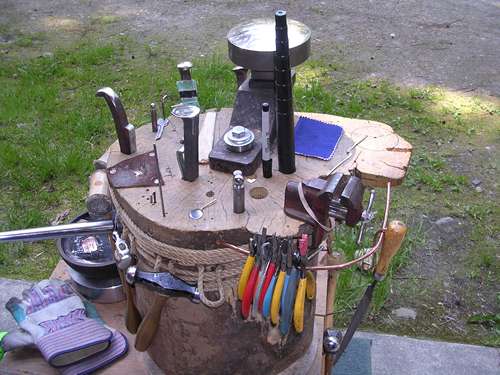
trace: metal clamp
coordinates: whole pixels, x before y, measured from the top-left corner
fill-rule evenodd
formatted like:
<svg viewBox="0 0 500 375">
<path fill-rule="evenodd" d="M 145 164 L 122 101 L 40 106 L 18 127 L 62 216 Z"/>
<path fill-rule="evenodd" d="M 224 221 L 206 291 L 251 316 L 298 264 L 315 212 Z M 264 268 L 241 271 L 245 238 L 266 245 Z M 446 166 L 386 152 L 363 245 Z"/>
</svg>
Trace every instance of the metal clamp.
<svg viewBox="0 0 500 375">
<path fill-rule="evenodd" d="M 115 251 L 114 255 L 117 266 L 119 269 L 124 270 L 128 268 L 132 262 L 132 259 L 128 245 L 120 236 L 117 230 L 112 231 L 112 237 L 114 241 L 115 247 Z"/>
<path fill-rule="evenodd" d="M 367 207 L 363 212 L 361 216 L 361 220 L 362 220 L 361 224 L 360 229 L 356 243 L 360 245 L 363 239 L 365 230 L 366 230 L 366 224 L 373 220 L 375 213 L 373 210 L 373 205 L 375 200 L 376 194 L 375 188 L 370 190 L 370 194 L 369 201 Z"/>
</svg>

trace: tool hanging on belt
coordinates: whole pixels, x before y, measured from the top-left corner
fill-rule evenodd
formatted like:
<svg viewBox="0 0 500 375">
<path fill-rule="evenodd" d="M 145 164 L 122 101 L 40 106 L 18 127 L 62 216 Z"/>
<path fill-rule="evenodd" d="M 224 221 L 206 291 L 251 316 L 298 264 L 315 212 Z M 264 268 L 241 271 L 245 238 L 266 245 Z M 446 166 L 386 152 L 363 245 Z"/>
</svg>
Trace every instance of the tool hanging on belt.
<svg viewBox="0 0 500 375">
<path fill-rule="evenodd" d="M 280 247 L 280 241 L 277 241 L 276 247 L 275 260 L 275 270 L 272 275 L 271 279 L 267 287 L 264 298 L 262 308 L 262 315 L 266 318 L 270 317 L 272 301 L 275 290 L 276 282 L 278 278 L 280 271 L 281 263 L 281 259 L 282 255 Z"/>
<path fill-rule="evenodd" d="M 299 271 L 294 265 L 294 257 L 297 256 L 295 242 L 291 239 L 288 240 L 289 251 L 287 259 L 287 265 L 288 271 L 285 280 L 281 302 L 281 314 L 279 326 L 280 331 L 283 336 L 288 334 L 291 324 L 294 303 L 297 289 L 297 285 L 299 277 Z"/>
<path fill-rule="evenodd" d="M 139 283 L 158 293 L 169 296 L 191 296 L 193 302 L 198 302 L 200 298 L 199 290 L 194 286 L 189 284 L 168 272 L 147 272 L 139 270 L 134 264 L 133 266 L 128 267 L 126 274 L 126 281 L 131 285 Z"/>
<path fill-rule="evenodd" d="M 263 313 L 263 304 L 265 299 L 267 295 L 267 291 L 270 286 L 272 280 L 275 276 L 278 263 L 279 265 L 279 261 L 280 255 L 279 257 L 278 240 L 276 236 L 277 235 L 273 235 L 271 242 L 271 258 L 269 264 L 262 287 L 259 298 L 258 303 L 258 311 Z M 270 303 L 270 296 L 269 298 L 269 305 Z"/>
<path fill-rule="evenodd" d="M 271 322 L 275 325 L 277 325 L 279 321 L 279 315 L 281 303 L 281 297 L 283 293 L 284 283 L 286 278 L 287 270 L 288 253 L 292 250 L 288 248 L 288 241 L 282 240 L 280 244 L 281 256 L 281 262 L 279 272 L 273 294 L 271 304 Z"/>
<path fill-rule="evenodd" d="M 252 309 L 252 318 L 257 316 L 259 302 L 262 290 L 268 269 L 270 264 L 271 254 L 271 243 L 267 241 L 262 244 L 261 251 L 260 266 L 256 284 L 256 286 L 253 298 Z"/>
<path fill-rule="evenodd" d="M 263 227 L 262 235 L 258 237 L 257 245 L 258 249 L 257 256 L 256 260 L 251 272 L 246 286 L 244 291 L 243 296 L 241 307 L 241 312 L 244 319 L 248 318 L 254 294 L 256 289 L 259 271 L 262 266 L 262 247 L 265 243 L 267 235 L 267 229 Z"/>
<path fill-rule="evenodd" d="M 306 289 L 307 283 L 305 268 L 307 260 L 308 240 L 308 234 L 303 234 L 299 241 L 299 246 L 300 262 L 299 260 L 300 276 L 296 297 L 294 302 L 293 319 L 294 327 L 297 333 L 301 333 L 303 330 L 304 313 L 306 293 Z"/>
<path fill-rule="evenodd" d="M 249 241 L 249 249 L 250 253 L 247 257 L 241 273 L 238 285 L 238 297 L 240 301 L 243 299 L 243 295 L 250 275 L 253 269 L 258 248 L 257 237 L 255 234 Z"/>
<path fill-rule="evenodd" d="M 406 234 L 407 228 L 405 224 L 399 221 L 393 221 L 389 223 L 386 231 L 379 260 L 375 269 L 373 282 L 367 288 L 359 303 L 351 321 L 339 345 L 330 345 L 335 342 L 335 338 L 342 337 L 334 330 L 328 330 L 324 338 L 324 346 L 326 353 L 333 356 L 333 366 L 337 362 L 347 347 L 351 339 L 369 308 L 374 289 L 378 282 L 383 280 L 388 270 L 389 264 L 394 256 L 400 248 Z M 326 350 L 329 347 L 329 351 Z"/>
</svg>

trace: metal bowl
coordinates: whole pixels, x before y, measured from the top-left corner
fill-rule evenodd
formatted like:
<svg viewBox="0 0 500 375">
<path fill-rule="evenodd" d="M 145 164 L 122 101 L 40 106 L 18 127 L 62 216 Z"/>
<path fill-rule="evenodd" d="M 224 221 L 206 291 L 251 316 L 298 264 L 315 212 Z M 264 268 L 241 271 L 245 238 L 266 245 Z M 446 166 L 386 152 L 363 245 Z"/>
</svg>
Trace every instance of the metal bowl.
<svg viewBox="0 0 500 375">
<path fill-rule="evenodd" d="M 89 235 L 61 238 L 57 240 L 57 246 L 61 257 L 71 268 L 91 278 L 101 279 L 113 277 L 118 277 L 116 265 L 113 255 L 113 249 L 107 234 L 96 234 L 94 235 Z M 70 222 L 74 223 L 89 220 L 89 213 L 85 213 L 78 216 Z"/>
</svg>

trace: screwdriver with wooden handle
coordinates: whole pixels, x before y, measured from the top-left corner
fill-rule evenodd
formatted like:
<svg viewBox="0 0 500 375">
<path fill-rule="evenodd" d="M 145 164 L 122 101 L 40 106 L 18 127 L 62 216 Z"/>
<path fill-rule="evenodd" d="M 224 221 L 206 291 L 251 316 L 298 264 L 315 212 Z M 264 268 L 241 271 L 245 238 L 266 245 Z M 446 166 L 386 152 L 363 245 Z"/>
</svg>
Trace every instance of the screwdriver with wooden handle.
<svg viewBox="0 0 500 375">
<path fill-rule="evenodd" d="M 374 289 L 378 281 L 383 280 L 388 270 L 391 261 L 400 248 L 407 231 L 407 227 L 402 221 L 391 221 L 389 224 L 385 233 L 379 260 L 375 269 L 373 282 L 367 288 L 362 298 L 359 303 L 352 319 L 340 343 L 338 351 L 335 352 L 332 359 L 332 366 L 336 363 L 347 347 L 351 339 L 361 322 L 369 307 L 373 294 Z M 330 371 L 330 366 L 325 366 L 325 371 Z"/>
</svg>

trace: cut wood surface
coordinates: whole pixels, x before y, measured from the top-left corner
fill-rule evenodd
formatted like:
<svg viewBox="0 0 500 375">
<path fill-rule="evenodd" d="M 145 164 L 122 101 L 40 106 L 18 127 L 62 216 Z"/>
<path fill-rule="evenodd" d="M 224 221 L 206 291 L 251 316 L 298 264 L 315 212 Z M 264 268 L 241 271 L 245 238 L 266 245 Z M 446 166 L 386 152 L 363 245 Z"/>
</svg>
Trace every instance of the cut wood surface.
<svg viewBox="0 0 500 375">
<path fill-rule="evenodd" d="M 344 118 L 330 115 L 309 113 L 297 113 L 296 118 L 300 115 L 343 126 L 344 134 L 332 159 L 328 161 L 296 155 L 297 172 L 290 175 L 279 174 L 276 150 L 273 150 L 273 178 L 263 179 L 261 167 L 257 170 L 254 181 L 246 179 L 246 211 L 242 214 L 234 214 L 232 204 L 232 175 L 211 170 L 208 165 L 199 165 L 200 176 L 194 183 L 182 180 L 175 153 L 181 145 L 182 135 L 182 124 L 181 119 L 170 117 L 171 124 L 165 130 L 162 137 L 157 143 L 161 173 L 166 185 L 162 186 L 167 216 L 162 217 L 160 202 L 152 206 L 148 198 L 159 187 L 114 189 L 115 197 L 137 225 L 158 240 L 177 246 L 198 249 L 216 248 L 215 240 L 222 237 L 230 242 L 241 243 L 248 239 L 248 233 L 260 232 L 265 226 L 269 233 L 276 233 L 282 236 L 295 235 L 303 223 L 286 216 L 283 211 L 285 186 L 289 180 L 299 181 L 325 175 L 329 170 L 346 156 L 346 152 L 354 143 L 367 136 L 355 149 L 353 155 L 338 171 L 346 173 L 351 170 L 362 179 L 365 185 L 375 187 L 385 186 L 387 181 L 398 186 L 404 178 L 411 154 L 411 145 L 395 133 L 389 125 L 373 121 Z M 137 153 L 131 156 L 120 153 L 117 141 L 109 148 L 108 168 L 125 159 L 152 150 L 155 135 L 148 124 L 136 129 Z M 214 143 L 223 135 L 229 124 L 232 109 L 223 109 L 217 113 L 214 132 Z M 187 216 L 190 210 L 201 206 L 215 198 L 218 202 L 205 210 L 201 220 L 192 220 Z M 260 199 L 251 198 L 251 190 L 258 187 L 267 191 L 267 197 Z M 205 121 L 205 113 L 200 116 L 200 125 Z"/>
</svg>

